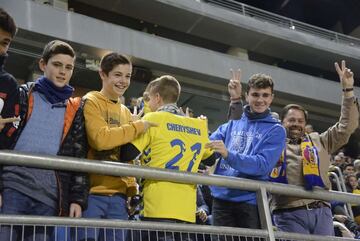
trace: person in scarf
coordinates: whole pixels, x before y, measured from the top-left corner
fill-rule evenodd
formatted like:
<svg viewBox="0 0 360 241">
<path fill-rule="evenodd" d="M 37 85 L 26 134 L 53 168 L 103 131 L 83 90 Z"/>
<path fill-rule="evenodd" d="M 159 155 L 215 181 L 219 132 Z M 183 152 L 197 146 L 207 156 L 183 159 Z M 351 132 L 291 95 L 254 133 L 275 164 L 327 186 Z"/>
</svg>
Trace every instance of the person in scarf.
<svg viewBox="0 0 360 241">
<path fill-rule="evenodd" d="M 280 163 L 271 175 L 271 179 L 275 182 L 286 183 L 301 186 L 308 190 L 312 190 L 314 186 L 329 189 L 330 185 L 329 179 L 327 175 L 330 164 L 330 154 L 333 153 L 348 142 L 350 136 L 358 126 L 359 113 L 358 102 L 354 95 L 354 74 L 346 66 L 345 60 L 341 64 L 335 63 L 335 68 L 339 76 L 342 92 L 342 98 L 341 115 L 339 121 L 326 131 L 320 134 L 316 132 L 305 134 L 305 128 L 308 118 L 308 113 L 302 106 L 293 104 L 288 105 L 283 108 L 281 115 L 281 120 L 283 125 L 287 131 L 287 144 L 282 156 Z M 322 235 L 334 235 L 334 230 L 332 220 L 332 215 L 329 203 L 323 201 L 290 197 L 279 195 L 273 195 L 270 203 L 274 218 L 275 225 L 282 231 Z"/>
<path fill-rule="evenodd" d="M 341 114 L 338 122 L 326 131 L 322 133 L 313 132 L 309 134 L 305 134 L 305 129 L 308 119 L 308 113 L 302 106 L 294 104 L 290 104 L 284 107 L 280 117 L 282 124 L 285 128 L 287 133 L 286 146 L 277 164 L 270 174 L 271 181 L 301 186 L 308 190 L 312 190 L 314 186 L 327 189 L 330 189 L 330 182 L 327 175 L 330 164 L 330 154 L 333 153 L 348 142 L 350 136 L 358 126 L 359 110 L 357 98 L 354 95 L 354 74 L 346 66 L 345 60 L 340 65 L 335 62 L 335 68 L 339 76 L 342 90 L 342 97 Z M 282 231 L 310 234 L 327 235 L 334 235 L 334 230 L 331 211 L 329 203 L 319 200 L 308 199 L 278 195 L 272 195 L 270 202 L 270 207 L 272 211 L 275 225 Z M 233 119 L 239 118 L 239 108 L 232 108 L 230 117 Z"/>
<path fill-rule="evenodd" d="M 15 151 L 19 152 L 46 155 L 61 155 L 85 158 L 87 150 L 87 144 L 82 116 L 80 109 L 81 98 L 71 98 L 74 88 L 68 85 L 73 72 L 75 61 L 75 52 L 70 45 L 62 41 L 54 40 L 46 45 L 39 63 L 39 67 L 44 75 L 30 84 L 23 86 L 20 92 L 21 120 L 13 146 Z M 87 204 L 88 184 L 87 174 L 67 172 L 21 166 L 4 166 L 1 175 L 2 214 L 34 215 L 45 216 L 61 216 L 80 217 Z M 49 227 L 39 227 L 35 230 L 31 227 L 22 228 L 17 226 L 13 229 L 6 227 L 2 228 L 0 234 L 0 240 L 15 240 L 23 238 L 23 240 L 49 240 L 53 229 Z"/>
<path fill-rule="evenodd" d="M 270 172 L 277 162 L 285 145 L 286 132 L 278 120 L 272 117 L 270 108 L 273 98 L 273 89 L 274 85 L 271 77 L 264 74 L 255 74 L 249 79 L 246 94 L 246 100 L 249 104 L 244 107 L 240 120 L 231 120 L 227 123 L 220 126 L 210 137 L 212 141 L 208 146 L 221 156 L 214 173 L 218 175 L 246 178 L 256 180 L 267 180 Z M 257 205 L 256 193 L 248 191 L 223 187 L 212 186 L 211 189 L 213 197 L 213 224 L 216 226 L 223 226 L 249 228 L 260 228 L 260 222 Z M 240 71 L 233 73 L 233 77 L 230 81 L 229 88 L 231 103 L 239 107 L 241 106 L 241 96 Z"/>
<path fill-rule="evenodd" d="M 215 159 L 212 151 L 204 147 L 209 142 L 208 133 L 207 120 L 192 118 L 185 116 L 181 109 L 176 104 L 179 98 L 181 88 L 179 82 L 172 76 L 166 75 L 158 78 L 150 82 L 146 89 L 148 96 L 148 105 L 152 112 L 146 114 L 142 119 L 156 123 L 158 127 L 152 128 L 130 143 L 122 147 L 121 152 L 121 161 L 127 161 L 132 160 L 142 153 L 141 158 L 141 164 L 147 166 L 167 169 L 171 170 L 184 171 L 196 173 L 199 165 L 201 161 L 208 165 L 213 165 Z M 143 180 L 141 184 L 143 200 L 140 215 L 141 220 L 187 223 L 195 223 L 196 219 L 196 185 L 192 184 L 183 184 L 166 181 L 148 180 Z M 173 237 L 167 237 L 170 241 Z"/>
</svg>

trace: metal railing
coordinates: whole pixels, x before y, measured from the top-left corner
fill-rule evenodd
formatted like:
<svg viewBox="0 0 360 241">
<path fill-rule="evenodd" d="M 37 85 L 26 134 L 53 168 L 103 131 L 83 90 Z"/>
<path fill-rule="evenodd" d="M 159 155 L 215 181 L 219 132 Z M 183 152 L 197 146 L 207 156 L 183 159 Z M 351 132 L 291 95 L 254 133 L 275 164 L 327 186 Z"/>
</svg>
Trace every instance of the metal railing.
<svg viewBox="0 0 360 241">
<path fill-rule="evenodd" d="M 264 22 L 268 22 L 275 25 L 296 31 L 307 33 L 315 36 L 339 43 L 345 44 L 351 46 L 360 46 L 360 39 L 343 34 L 333 31 L 325 29 L 312 25 L 308 24 L 292 19 L 273 13 L 260 9 L 251 6 L 232 0 L 202 0 L 205 2 L 209 3 L 228 9 L 235 11 L 240 14 L 246 16 L 254 18 Z"/>
<path fill-rule="evenodd" d="M 303 188 L 291 185 L 281 184 L 276 184 L 267 182 L 220 176 L 209 176 L 200 174 L 153 168 L 110 162 L 89 160 L 55 156 L 26 155 L 21 153 L 6 151 L 0 151 L 0 164 L 5 165 L 15 165 L 36 167 L 68 171 L 77 171 L 117 176 L 132 176 L 155 180 L 162 180 L 183 183 L 199 184 L 220 186 L 257 192 L 259 213 L 263 229 L 259 230 L 224 227 L 219 228 L 211 226 L 149 222 L 139 222 L 104 220 L 46 217 L 16 216 L 10 216 L 0 215 L 0 224 L 5 225 L 34 225 L 57 226 L 78 227 L 103 227 L 122 228 L 138 230 L 151 230 L 175 232 L 200 233 L 201 234 L 229 235 L 240 237 L 265 238 L 272 241 L 276 239 L 289 240 L 349 240 L 332 237 L 327 237 L 312 235 L 307 235 L 274 231 L 272 225 L 267 195 L 268 192 L 275 194 L 313 199 L 318 199 L 327 201 L 334 200 L 356 204 L 360 204 L 360 200 L 359 196 L 354 194 L 323 190 L 305 191 Z"/>
<path fill-rule="evenodd" d="M 330 168 L 334 171 L 330 172 L 329 171 L 329 175 L 334 178 L 335 181 L 337 186 L 337 190 L 343 192 L 347 192 L 347 189 L 345 184 L 345 180 L 341 169 L 337 166 L 333 166 Z M 354 216 L 351 205 L 350 203 L 346 203 L 344 207 L 346 212 L 350 218 L 354 219 Z"/>
</svg>

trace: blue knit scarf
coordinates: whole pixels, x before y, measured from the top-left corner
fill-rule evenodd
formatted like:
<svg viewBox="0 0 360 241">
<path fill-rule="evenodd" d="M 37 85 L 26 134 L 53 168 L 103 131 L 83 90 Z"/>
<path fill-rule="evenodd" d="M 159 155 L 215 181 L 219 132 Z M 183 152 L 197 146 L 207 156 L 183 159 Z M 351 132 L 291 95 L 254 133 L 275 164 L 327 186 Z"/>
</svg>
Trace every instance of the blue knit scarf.
<svg viewBox="0 0 360 241">
<path fill-rule="evenodd" d="M 55 86 L 52 81 L 43 76 L 41 77 L 35 81 L 34 90 L 39 92 L 44 95 L 47 100 L 52 104 L 63 102 L 64 102 L 71 97 L 74 91 L 74 88 L 69 85 L 65 85 L 65 86 L 60 88 L 60 87 Z"/>
</svg>

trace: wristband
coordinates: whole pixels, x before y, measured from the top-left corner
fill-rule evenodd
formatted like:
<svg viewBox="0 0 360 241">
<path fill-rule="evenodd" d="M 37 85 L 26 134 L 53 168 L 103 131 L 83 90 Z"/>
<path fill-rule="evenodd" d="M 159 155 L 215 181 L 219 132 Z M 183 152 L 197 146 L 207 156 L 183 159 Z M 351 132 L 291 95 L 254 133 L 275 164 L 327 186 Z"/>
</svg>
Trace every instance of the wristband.
<svg viewBox="0 0 360 241">
<path fill-rule="evenodd" d="M 344 92 L 349 92 L 354 90 L 354 88 L 345 88 L 341 90 Z"/>
</svg>

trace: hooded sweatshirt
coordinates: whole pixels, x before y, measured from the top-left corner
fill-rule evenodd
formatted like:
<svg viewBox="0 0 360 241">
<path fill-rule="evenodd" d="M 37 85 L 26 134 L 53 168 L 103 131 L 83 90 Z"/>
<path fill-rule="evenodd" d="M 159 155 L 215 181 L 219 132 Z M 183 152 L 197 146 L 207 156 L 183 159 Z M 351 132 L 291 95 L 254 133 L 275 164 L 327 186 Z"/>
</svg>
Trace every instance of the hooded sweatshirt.
<svg viewBox="0 0 360 241">
<path fill-rule="evenodd" d="M 216 167 L 214 174 L 226 176 L 246 178 L 256 180 L 268 180 L 269 174 L 279 159 L 281 153 L 285 146 L 285 140 L 286 134 L 285 130 L 281 125 L 279 121 L 271 116 L 270 111 L 260 114 L 251 113 L 249 106 L 244 106 L 244 112 L 240 120 L 232 120 L 227 123 L 220 126 L 210 137 L 211 140 L 222 140 L 228 151 L 227 159 L 221 158 Z M 256 205 L 256 194 L 252 192 L 222 187 L 212 186 L 211 189 L 213 197 L 227 201 L 238 202 L 244 202 Z"/>
<path fill-rule="evenodd" d="M 85 124 L 89 146 L 88 158 L 90 159 L 112 161 L 119 161 L 120 153 L 120 146 L 131 141 L 144 131 L 144 123 L 140 121 L 131 122 L 131 114 L 127 107 L 121 104 L 119 99 L 116 101 L 111 100 L 99 92 L 97 91 L 91 91 L 84 97 L 86 100 L 84 110 Z M 136 194 L 136 186 L 135 178 L 131 177 L 120 177 L 92 174 L 90 174 L 90 194 L 106 195 L 110 196 L 121 193 L 131 197 Z"/>
</svg>

